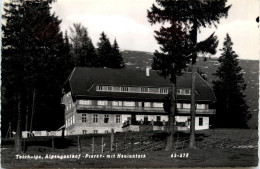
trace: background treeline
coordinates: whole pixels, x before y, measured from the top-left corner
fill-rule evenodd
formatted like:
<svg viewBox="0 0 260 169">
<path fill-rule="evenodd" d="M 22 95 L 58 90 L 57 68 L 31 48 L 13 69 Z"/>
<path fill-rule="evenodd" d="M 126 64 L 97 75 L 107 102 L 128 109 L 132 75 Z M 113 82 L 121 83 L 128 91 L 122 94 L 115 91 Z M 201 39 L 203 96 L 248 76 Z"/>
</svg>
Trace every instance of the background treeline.
<svg viewBox="0 0 260 169">
<path fill-rule="evenodd" d="M 116 40 L 111 44 L 106 34 L 102 32 L 96 50 L 89 36 L 86 28 L 80 24 L 74 24 L 70 30 L 72 35 L 69 37 L 66 31 L 63 35 L 60 29 L 61 20 L 54 14 L 50 13 L 50 6 L 53 1 L 49 0 L 43 1 L 39 0 L 33 1 L 28 1 L 18 0 L 20 1 L 4 3 L 4 11 L 3 15 L 4 23 L 2 27 L 3 32 L 2 39 L 2 86 L 1 90 L 2 94 L 2 112 L 1 110 L 2 123 L 1 128 L 2 136 L 5 136 L 10 122 L 12 131 L 15 131 L 17 125 L 21 125 L 21 130 L 55 130 L 64 125 L 64 114 L 63 109 L 60 104 L 62 93 L 62 86 L 65 81 L 75 66 L 122 68 L 125 66 Z"/>
</svg>

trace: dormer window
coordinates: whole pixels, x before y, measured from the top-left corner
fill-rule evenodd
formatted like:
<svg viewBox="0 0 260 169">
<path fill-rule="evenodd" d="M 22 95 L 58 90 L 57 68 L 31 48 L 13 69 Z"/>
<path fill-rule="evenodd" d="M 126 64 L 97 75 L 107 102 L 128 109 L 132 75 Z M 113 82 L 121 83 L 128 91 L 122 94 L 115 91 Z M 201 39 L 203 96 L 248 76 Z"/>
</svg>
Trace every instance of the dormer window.
<svg viewBox="0 0 260 169">
<path fill-rule="evenodd" d="M 180 95 L 191 95 L 191 90 L 189 89 L 177 89 L 177 94 Z"/>
<path fill-rule="evenodd" d="M 112 91 L 112 86 L 98 86 L 96 87 L 97 91 Z"/>
<path fill-rule="evenodd" d="M 120 88 L 122 92 L 128 92 L 129 90 L 129 88 L 127 87 L 122 87 Z"/>
<path fill-rule="evenodd" d="M 141 88 L 141 92 L 144 93 L 148 93 L 149 91 L 149 89 L 147 88 Z"/>
<path fill-rule="evenodd" d="M 168 94 L 168 89 L 166 88 L 160 88 L 159 91 L 161 94 Z"/>
</svg>

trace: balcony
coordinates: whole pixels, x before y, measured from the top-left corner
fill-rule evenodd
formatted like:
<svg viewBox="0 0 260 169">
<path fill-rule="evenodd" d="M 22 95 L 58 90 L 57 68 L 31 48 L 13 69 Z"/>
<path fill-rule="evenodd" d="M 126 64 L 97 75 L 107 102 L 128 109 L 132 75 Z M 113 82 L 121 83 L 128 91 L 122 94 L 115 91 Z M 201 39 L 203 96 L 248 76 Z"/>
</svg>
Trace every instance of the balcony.
<svg viewBox="0 0 260 169">
<path fill-rule="evenodd" d="M 134 107 L 118 106 L 114 106 L 108 105 L 110 106 L 92 105 L 77 105 L 77 110 L 84 110 L 99 111 L 103 111 L 128 112 L 134 112 L 151 113 L 165 113 L 164 109 L 162 107 L 158 108 L 150 107 Z M 216 114 L 216 110 L 214 109 L 197 109 L 196 112 L 197 115 L 212 115 Z M 189 108 L 185 109 L 181 108 L 183 109 L 178 109 L 177 115 L 178 114 L 190 114 L 190 110 Z"/>
<path fill-rule="evenodd" d="M 118 106 L 108 106 L 92 105 L 77 105 L 77 110 L 82 110 L 105 111 L 112 111 L 129 112 L 139 112 L 156 113 L 165 113 L 163 108 L 144 107 L 134 107 Z"/>
</svg>

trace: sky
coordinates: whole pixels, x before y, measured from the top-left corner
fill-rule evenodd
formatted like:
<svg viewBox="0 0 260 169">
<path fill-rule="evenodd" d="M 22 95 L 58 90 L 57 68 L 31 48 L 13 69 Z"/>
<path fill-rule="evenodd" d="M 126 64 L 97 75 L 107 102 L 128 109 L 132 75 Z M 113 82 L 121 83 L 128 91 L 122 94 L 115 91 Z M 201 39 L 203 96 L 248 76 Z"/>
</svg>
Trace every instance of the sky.
<svg viewBox="0 0 260 169">
<path fill-rule="evenodd" d="M 100 34 L 104 31 L 108 36 L 112 44 L 115 37 L 121 50 L 130 50 L 152 52 L 159 49 L 159 46 L 154 37 L 154 30 L 158 30 L 161 25 L 151 25 L 147 19 L 147 11 L 156 0 L 57 0 L 52 6 L 52 12 L 55 12 L 59 19 L 62 19 L 61 28 L 62 31 L 67 30 L 70 35 L 70 30 L 69 28 L 73 26 L 73 23 L 80 23 L 86 27 L 91 38 L 95 46 L 99 40 Z M 228 18 L 222 18 L 216 29 L 215 27 L 209 28 L 202 28 L 199 33 L 198 40 L 203 40 L 214 32 L 218 36 L 219 42 L 218 49 L 222 48 L 224 39 L 228 32 L 234 44 L 233 47 L 234 51 L 238 54 L 239 59 L 244 59 L 259 60 L 259 28 L 255 18 L 259 15 L 259 7 L 258 0 L 228 0 L 228 5 L 232 5 L 232 6 L 229 12 Z M 218 50 L 217 54 L 211 57 L 219 57 L 222 52 Z"/>
</svg>

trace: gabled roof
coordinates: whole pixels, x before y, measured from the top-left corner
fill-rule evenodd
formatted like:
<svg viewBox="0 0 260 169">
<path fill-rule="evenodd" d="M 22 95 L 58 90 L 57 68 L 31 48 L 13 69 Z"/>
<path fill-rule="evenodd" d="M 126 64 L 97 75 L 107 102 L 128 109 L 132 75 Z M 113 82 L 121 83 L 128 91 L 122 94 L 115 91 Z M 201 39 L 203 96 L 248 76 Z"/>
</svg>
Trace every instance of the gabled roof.
<svg viewBox="0 0 260 169">
<path fill-rule="evenodd" d="M 162 94 L 133 93 L 113 92 L 97 92 L 95 86 L 98 85 L 124 86 L 151 87 L 158 87 L 156 88 L 170 87 L 171 85 L 168 78 L 166 79 L 159 75 L 156 71 L 150 70 L 150 76 L 146 76 L 146 72 L 142 70 L 132 69 L 121 69 L 99 68 L 75 67 L 74 69 L 66 81 L 64 85 L 67 91 L 71 91 L 73 96 L 83 97 L 87 97 L 120 98 L 125 98 L 132 99 L 130 98 L 147 99 L 162 99 L 166 96 Z M 196 74 L 197 75 L 196 82 L 196 99 L 199 101 L 215 101 L 215 97 L 211 87 L 200 75 Z M 191 88 L 191 73 L 184 73 L 182 76 L 177 78 L 177 88 Z M 190 100 L 190 96 L 178 95 L 177 99 L 182 100 Z"/>
</svg>

